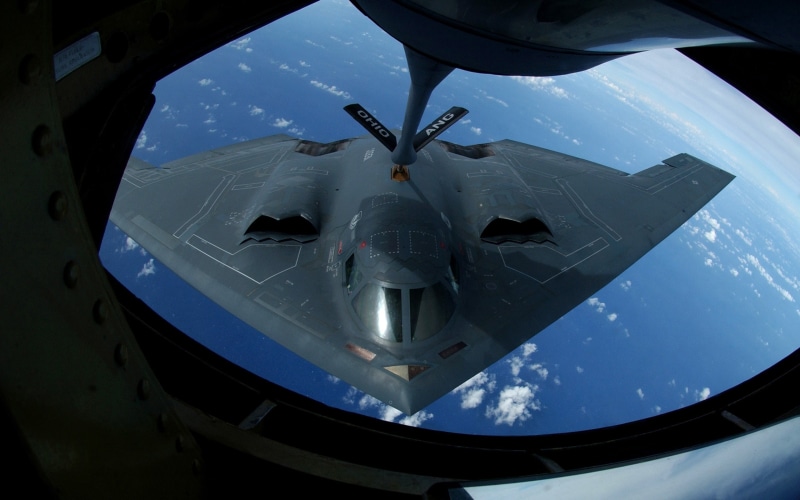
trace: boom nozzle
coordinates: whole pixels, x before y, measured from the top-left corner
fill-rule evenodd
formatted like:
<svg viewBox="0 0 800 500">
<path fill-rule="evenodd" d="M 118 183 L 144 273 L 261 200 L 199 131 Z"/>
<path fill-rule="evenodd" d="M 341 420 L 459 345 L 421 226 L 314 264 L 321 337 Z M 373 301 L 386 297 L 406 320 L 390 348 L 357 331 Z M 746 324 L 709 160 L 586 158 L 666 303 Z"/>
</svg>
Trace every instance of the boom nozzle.
<svg viewBox="0 0 800 500">
<path fill-rule="evenodd" d="M 405 50 L 411 79 L 411 84 L 401 134 L 399 139 L 359 104 L 348 105 L 344 109 L 392 153 L 391 157 L 394 164 L 392 178 L 397 167 L 405 169 L 407 181 L 407 167 L 416 161 L 417 152 L 468 112 L 465 108 L 457 107 L 451 108 L 417 133 L 418 126 L 433 90 L 454 68 L 434 60 L 406 46 Z"/>
</svg>

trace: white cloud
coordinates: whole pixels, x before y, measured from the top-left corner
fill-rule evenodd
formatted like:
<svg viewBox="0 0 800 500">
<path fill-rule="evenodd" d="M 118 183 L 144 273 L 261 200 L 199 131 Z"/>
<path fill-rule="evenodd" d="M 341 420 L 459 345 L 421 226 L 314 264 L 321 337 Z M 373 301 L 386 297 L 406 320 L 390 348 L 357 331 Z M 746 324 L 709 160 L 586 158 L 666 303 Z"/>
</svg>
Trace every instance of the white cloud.
<svg viewBox="0 0 800 500">
<path fill-rule="evenodd" d="M 147 137 L 146 132 L 147 131 L 143 130 L 142 131 L 137 139 L 135 146 L 136 149 L 140 149 L 145 148 L 147 141 Z"/>
<path fill-rule="evenodd" d="M 544 91 L 558 98 L 570 98 L 569 94 L 562 88 L 556 85 L 556 80 L 551 77 L 512 76 L 511 79 L 518 82 L 535 91 Z"/>
<path fill-rule="evenodd" d="M 261 115 L 264 113 L 264 109 L 260 108 L 255 105 L 249 105 L 249 114 L 252 116 L 256 116 Z"/>
<path fill-rule="evenodd" d="M 644 399 L 644 394 L 642 389 L 640 388 L 639 387 L 636 391 L 636 393 L 640 399 Z"/>
<path fill-rule="evenodd" d="M 535 343 L 534 343 L 529 342 L 522 345 L 523 355 L 526 358 L 537 351 L 537 347 Z"/>
<path fill-rule="evenodd" d="M 540 402 L 534 398 L 539 386 L 526 386 L 506 386 L 501 392 L 496 405 L 487 407 L 485 414 L 487 418 L 493 418 L 496 425 L 505 424 L 512 426 L 517 422 L 525 421 L 531 417 L 531 411 L 541 410 L 541 406 Z"/>
<path fill-rule="evenodd" d="M 310 67 L 311 65 L 305 61 L 301 60 L 300 59 L 299 63 L 301 67 Z"/>
<path fill-rule="evenodd" d="M 424 422 L 433 418 L 433 414 L 429 412 L 422 410 L 410 416 L 406 416 L 399 420 L 398 423 L 404 425 L 414 427 L 418 427 Z"/>
<path fill-rule="evenodd" d="M 287 120 L 281 117 L 281 118 L 274 119 L 276 120 L 272 123 L 272 126 L 279 128 L 284 128 L 288 127 L 292 122 L 293 124 L 293 120 Z"/>
<path fill-rule="evenodd" d="M 126 237 L 125 243 L 121 250 L 123 253 L 137 249 L 139 247 L 138 243 L 133 240 L 132 238 L 128 237 Z"/>
<path fill-rule="evenodd" d="M 508 107 L 508 104 L 502 100 L 499 99 L 492 96 L 487 95 L 486 98 L 487 99 L 495 102 L 505 107 Z"/>
<path fill-rule="evenodd" d="M 481 404 L 486 394 L 486 390 L 482 388 L 473 388 L 463 394 L 461 402 L 461 409 L 470 409 L 475 408 Z"/>
<path fill-rule="evenodd" d="M 602 313 L 604 310 L 606 306 L 606 304 L 602 302 L 597 298 L 596 297 L 592 297 L 587 300 L 587 303 L 594 308 L 598 313 Z"/>
<path fill-rule="evenodd" d="M 473 127 L 470 127 L 470 129 L 473 133 L 477 135 L 481 135 L 482 133 L 482 129 L 478 127 Z"/>
<path fill-rule="evenodd" d="M 737 277 L 739 274 L 738 270 L 737 270 L 734 268 L 730 268 L 730 273 L 735 277 Z"/>
<path fill-rule="evenodd" d="M 584 372 L 584 369 L 582 367 L 578 366 L 576 366 L 576 370 L 579 374 Z"/>
<path fill-rule="evenodd" d="M 396 418 L 403 414 L 401 411 L 397 409 L 387 405 L 381 405 L 380 415 L 380 419 L 385 421 L 394 422 Z"/>
<path fill-rule="evenodd" d="M 326 377 L 328 381 L 334 384 L 338 384 L 340 381 L 340 379 L 330 374 L 328 374 L 327 377 Z"/>
<path fill-rule="evenodd" d="M 742 239 L 748 246 L 752 246 L 752 240 L 746 236 L 744 232 L 740 229 L 736 229 L 735 228 L 734 233 Z"/>
<path fill-rule="evenodd" d="M 239 63 L 238 66 L 239 69 L 246 73 L 248 73 L 252 71 L 252 70 L 253 69 L 244 63 Z"/>
<path fill-rule="evenodd" d="M 247 38 L 240 39 L 230 44 L 229 45 L 229 46 L 238 50 L 245 50 L 249 52 L 253 49 L 248 50 L 248 45 L 251 41 L 251 37 L 245 37 Z"/>
<path fill-rule="evenodd" d="M 358 402 L 358 405 L 361 410 L 364 410 L 371 407 L 379 407 L 384 404 L 376 398 L 368 394 L 364 394 Z"/>
<path fill-rule="evenodd" d="M 475 408 L 481 404 L 486 394 L 494 391 L 496 384 L 494 376 L 482 371 L 469 379 L 463 383 L 451 392 L 453 394 L 461 394 L 461 409 L 470 409 Z"/>
<path fill-rule="evenodd" d="M 383 403 L 372 396 L 365 394 L 359 399 L 358 403 L 359 409 L 364 410 L 371 408 L 377 408 L 379 418 L 384 421 L 395 422 L 397 418 L 403 415 L 402 411 Z M 434 417 L 433 414 L 423 410 L 412 415 L 401 418 L 397 423 L 409 426 L 418 427 L 424 422 Z M 348 393 L 345 397 L 345 402 L 352 404 L 354 401 L 356 390 L 351 393 L 348 389 Z"/>
<path fill-rule="evenodd" d="M 713 243 L 714 241 L 715 243 L 717 235 L 714 227 L 707 232 L 704 233 L 704 237 L 709 241 Z"/>
<path fill-rule="evenodd" d="M 709 210 L 703 209 L 700 213 L 702 219 L 712 226 L 713 229 L 720 230 L 721 227 L 718 221 L 711 216 Z"/>
<path fill-rule="evenodd" d="M 617 313 L 612 313 L 608 315 L 607 314 L 607 318 L 610 322 L 614 322 L 617 318 L 618 317 Z"/>
<path fill-rule="evenodd" d="M 782 286 L 775 282 L 773 278 L 763 265 L 760 262 L 758 258 L 751 254 L 746 255 L 747 260 L 759 273 L 767 282 L 772 287 L 778 291 L 785 299 L 791 302 L 795 302 L 793 296 L 785 289 Z M 766 261 L 766 257 L 763 256 Z"/>
<path fill-rule="evenodd" d="M 621 288 L 625 291 L 627 291 L 631 288 L 632 284 L 633 283 L 629 280 L 625 280 L 627 281 L 620 283 Z"/>
<path fill-rule="evenodd" d="M 506 361 L 511 365 L 511 373 L 513 377 L 518 377 L 521 369 L 525 363 L 523 359 L 519 357 L 515 356 Z"/>
<path fill-rule="evenodd" d="M 144 264 L 142 268 L 137 275 L 137 277 L 148 276 L 153 275 L 156 271 L 155 265 L 154 263 L 154 259 L 151 258 L 148 262 Z"/>
<path fill-rule="evenodd" d="M 331 86 L 315 80 L 311 80 L 310 84 L 316 87 L 332 94 L 336 96 L 341 97 L 345 99 L 350 99 L 351 95 L 347 92 L 339 89 L 335 86 Z"/>
<path fill-rule="evenodd" d="M 207 86 L 213 83 L 213 80 L 212 80 L 208 78 L 204 78 L 198 81 L 198 83 L 202 86 Z"/>
<path fill-rule="evenodd" d="M 535 363 L 537 364 L 529 365 L 528 368 L 534 371 L 538 374 L 541 379 L 546 380 L 549 374 L 549 373 L 548 369 L 544 367 L 541 363 Z"/>
<path fill-rule="evenodd" d="M 705 400 L 710 396 L 710 392 L 711 392 L 709 387 L 706 387 L 699 391 L 695 390 L 695 397 L 696 401 L 701 401 Z"/>
<path fill-rule="evenodd" d="M 351 386 L 352 387 L 349 387 L 346 393 L 343 397 L 342 399 L 345 403 L 350 404 L 355 404 L 355 397 L 358 393 L 359 392 L 356 388 Z"/>
</svg>

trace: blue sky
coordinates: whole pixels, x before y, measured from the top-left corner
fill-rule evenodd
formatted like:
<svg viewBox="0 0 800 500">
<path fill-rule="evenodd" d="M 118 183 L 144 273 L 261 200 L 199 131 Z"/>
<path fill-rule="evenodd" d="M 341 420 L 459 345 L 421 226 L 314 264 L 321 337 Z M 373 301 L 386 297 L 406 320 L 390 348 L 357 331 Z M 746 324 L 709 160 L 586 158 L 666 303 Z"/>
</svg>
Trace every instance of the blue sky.
<svg viewBox="0 0 800 500">
<path fill-rule="evenodd" d="M 630 173 L 644 169 L 678 152 L 689 152 L 738 175 L 736 180 L 685 225 L 620 277 L 487 371 L 481 372 L 453 393 L 410 418 L 271 345 L 266 338 L 204 303 L 126 236 L 109 231 L 103 253 L 106 264 L 128 285 L 188 332 L 257 373 L 333 405 L 404 424 L 459 431 L 510 434 L 553 432 L 609 425 L 660 413 L 709 397 L 771 365 L 800 345 L 797 325 L 800 320 L 800 248 L 797 244 L 800 184 L 795 163 L 800 156 L 798 137 L 731 87 L 676 52 L 660 50 L 619 59 L 582 73 L 557 77 L 501 77 L 456 71 L 435 91 L 425 120 L 453 105 L 464 105 L 472 112 L 442 138 L 465 144 L 510 138 L 595 161 Z M 391 127 L 400 127 L 409 77 L 400 44 L 386 36 L 346 2 L 319 2 L 309 10 L 241 38 L 158 83 L 155 107 L 133 154 L 157 165 L 220 145 L 280 133 L 323 142 L 364 134 L 340 108 L 358 101 Z"/>
</svg>

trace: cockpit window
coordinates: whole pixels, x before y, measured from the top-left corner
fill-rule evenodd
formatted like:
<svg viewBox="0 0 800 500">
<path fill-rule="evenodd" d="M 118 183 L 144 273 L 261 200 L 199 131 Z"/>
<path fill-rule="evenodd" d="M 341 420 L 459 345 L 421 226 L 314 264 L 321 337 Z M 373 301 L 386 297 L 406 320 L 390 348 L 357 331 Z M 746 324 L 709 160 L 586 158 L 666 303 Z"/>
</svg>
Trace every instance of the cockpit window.
<svg viewBox="0 0 800 500">
<path fill-rule="evenodd" d="M 362 277 L 362 274 L 355 262 L 355 255 L 351 255 L 347 260 L 345 264 L 345 275 L 346 285 L 348 293 L 352 293 L 357 287 Z"/>
<path fill-rule="evenodd" d="M 455 256 L 451 255 L 450 264 L 447 273 L 446 277 L 451 286 L 456 294 L 460 293 L 459 292 L 459 278 L 460 280 L 458 264 L 455 258 Z"/>
<path fill-rule="evenodd" d="M 410 313 L 412 342 L 424 340 L 436 334 L 446 325 L 453 313 L 455 308 L 451 295 L 440 282 L 428 287 L 409 290 Z"/>
<path fill-rule="evenodd" d="M 402 311 L 401 290 L 383 287 L 372 283 L 367 283 L 354 298 L 352 303 L 355 310 L 367 329 L 371 330 L 384 339 L 402 343 Z"/>
</svg>

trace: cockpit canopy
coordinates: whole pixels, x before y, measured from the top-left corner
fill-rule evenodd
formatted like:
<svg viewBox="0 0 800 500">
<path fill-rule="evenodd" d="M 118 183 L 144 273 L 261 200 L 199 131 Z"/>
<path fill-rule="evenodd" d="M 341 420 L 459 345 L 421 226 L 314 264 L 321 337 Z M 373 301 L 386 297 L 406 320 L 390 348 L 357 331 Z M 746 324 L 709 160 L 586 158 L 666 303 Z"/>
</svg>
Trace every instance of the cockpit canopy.
<svg viewBox="0 0 800 500">
<path fill-rule="evenodd" d="M 363 275 L 356 262 L 354 254 L 345 262 L 345 288 L 352 297 L 351 302 L 354 311 L 367 331 L 373 333 L 382 339 L 399 343 L 420 341 L 430 338 L 444 328 L 455 311 L 456 306 L 454 297 L 457 292 L 457 269 L 454 259 L 448 269 L 446 279 L 429 285 L 417 287 L 392 287 L 373 279 L 361 286 Z"/>
</svg>

